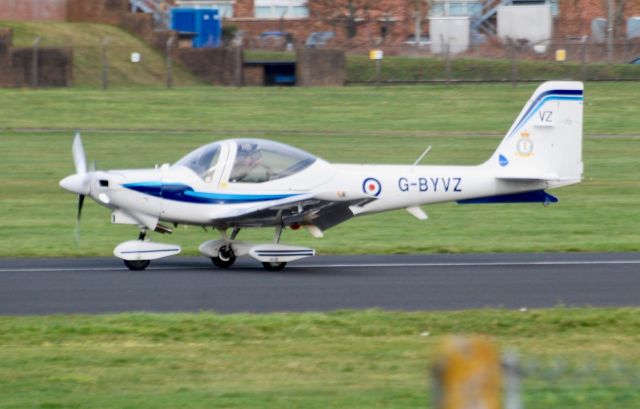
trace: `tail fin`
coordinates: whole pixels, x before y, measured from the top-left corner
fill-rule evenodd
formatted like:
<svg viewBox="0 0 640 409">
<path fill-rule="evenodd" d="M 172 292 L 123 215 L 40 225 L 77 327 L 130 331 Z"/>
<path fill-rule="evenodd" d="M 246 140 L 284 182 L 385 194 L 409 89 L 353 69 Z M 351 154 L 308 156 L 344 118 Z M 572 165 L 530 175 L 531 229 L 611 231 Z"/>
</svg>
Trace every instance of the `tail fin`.
<svg viewBox="0 0 640 409">
<path fill-rule="evenodd" d="M 583 99 L 583 86 L 582 82 L 550 81 L 540 85 L 526 104 L 497 149 L 486 165 L 495 168 L 498 178 L 507 179 L 547 180 L 554 186 L 575 183 L 581 180 L 583 168 L 582 157 Z"/>
</svg>

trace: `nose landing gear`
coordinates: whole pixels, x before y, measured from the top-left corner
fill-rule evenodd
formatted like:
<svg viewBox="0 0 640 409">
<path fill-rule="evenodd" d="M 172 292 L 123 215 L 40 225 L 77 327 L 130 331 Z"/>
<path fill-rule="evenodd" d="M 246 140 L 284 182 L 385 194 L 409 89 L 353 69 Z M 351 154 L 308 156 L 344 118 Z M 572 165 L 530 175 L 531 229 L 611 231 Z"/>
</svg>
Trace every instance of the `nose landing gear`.
<svg viewBox="0 0 640 409">
<path fill-rule="evenodd" d="M 139 271 L 144 270 L 149 266 L 150 262 L 150 260 L 123 260 L 124 263 L 126 267 L 130 270 L 135 271 Z"/>
<path fill-rule="evenodd" d="M 138 271 L 146 269 L 149 265 L 151 260 L 162 258 L 178 254 L 181 252 L 181 247 L 177 245 L 158 243 L 146 240 L 146 230 L 141 230 L 138 240 L 134 240 L 121 243 L 114 249 L 114 255 L 122 260 L 128 269 L 134 271 Z"/>
</svg>

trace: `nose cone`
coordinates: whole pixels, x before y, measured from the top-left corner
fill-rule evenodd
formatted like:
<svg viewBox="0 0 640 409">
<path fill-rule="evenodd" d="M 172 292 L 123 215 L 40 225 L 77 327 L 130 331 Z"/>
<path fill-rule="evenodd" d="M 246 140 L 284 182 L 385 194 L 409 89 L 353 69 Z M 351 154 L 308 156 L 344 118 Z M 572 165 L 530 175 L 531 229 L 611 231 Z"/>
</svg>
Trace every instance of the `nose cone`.
<svg viewBox="0 0 640 409">
<path fill-rule="evenodd" d="M 89 174 L 73 174 L 62 179 L 59 183 L 61 187 L 71 192 L 83 195 L 88 195 L 90 192 L 90 186 L 91 178 Z"/>
</svg>

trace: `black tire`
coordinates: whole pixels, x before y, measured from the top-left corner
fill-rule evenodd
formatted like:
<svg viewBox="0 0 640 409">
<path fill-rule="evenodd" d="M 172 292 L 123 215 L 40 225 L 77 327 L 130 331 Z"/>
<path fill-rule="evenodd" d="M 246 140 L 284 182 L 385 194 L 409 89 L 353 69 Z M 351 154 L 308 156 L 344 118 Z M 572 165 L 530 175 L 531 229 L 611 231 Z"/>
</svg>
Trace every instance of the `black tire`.
<svg viewBox="0 0 640 409">
<path fill-rule="evenodd" d="M 149 266 L 150 262 L 150 260 L 122 260 L 129 270 L 135 271 L 139 271 L 144 270 Z"/>
<path fill-rule="evenodd" d="M 285 262 L 262 262 L 263 267 L 268 271 L 281 271 L 285 268 L 287 263 Z"/>
<path fill-rule="evenodd" d="M 218 257 L 211 257 L 213 264 L 220 268 L 224 269 L 228 268 L 233 265 L 236 259 L 233 249 L 229 246 L 224 246 L 219 249 L 218 253 Z"/>
</svg>

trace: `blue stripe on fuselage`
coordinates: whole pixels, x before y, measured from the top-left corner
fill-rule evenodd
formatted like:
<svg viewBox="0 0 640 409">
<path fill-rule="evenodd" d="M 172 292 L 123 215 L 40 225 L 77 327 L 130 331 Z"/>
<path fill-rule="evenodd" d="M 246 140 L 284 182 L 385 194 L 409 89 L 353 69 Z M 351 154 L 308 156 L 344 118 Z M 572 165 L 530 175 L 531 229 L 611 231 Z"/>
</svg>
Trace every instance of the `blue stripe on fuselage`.
<svg viewBox="0 0 640 409">
<path fill-rule="evenodd" d="M 295 194 L 237 194 L 219 193 L 199 192 L 187 185 L 176 183 L 148 182 L 124 184 L 124 187 L 144 194 L 169 200 L 191 203 L 204 204 L 235 204 L 277 200 L 295 196 Z"/>
</svg>

